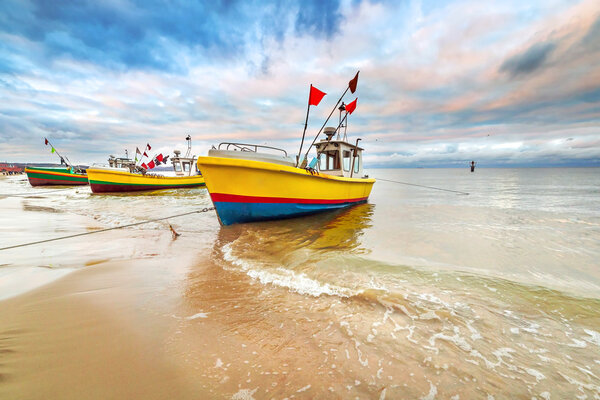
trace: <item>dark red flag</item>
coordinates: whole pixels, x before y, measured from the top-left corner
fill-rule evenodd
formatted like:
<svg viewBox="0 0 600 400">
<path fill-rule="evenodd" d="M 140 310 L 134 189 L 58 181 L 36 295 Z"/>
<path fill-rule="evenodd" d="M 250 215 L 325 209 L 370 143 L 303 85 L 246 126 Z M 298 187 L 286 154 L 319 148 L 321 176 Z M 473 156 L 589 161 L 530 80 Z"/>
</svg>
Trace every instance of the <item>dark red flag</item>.
<svg viewBox="0 0 600 400">
<path fill-rule="evenodd" d="M 144 169 L 148 169 L 148 166 L 144 163 L 141 164 L 141 165 Z"/>
<path fill-rule="evenodd" d="M 148 164 L 148 168 L 151 169 L 155 167 L 155 165 L 154 161 L 150 161 Z"/>
<path fill-rule="evenodd" d="M 151 150 L 151 147 L 148 143 L 147 145 L 147 149 L 145 150 Z"/>
<path fill-rule="evenodd" d="M 164 155 L 160 154 L 155 158 L 160 162 L 164 161 L 163 160 L 163 156 Z"/>
<path fill-rule="evenodd" d="M 359 72 L 357 72 L 356 76 L 350 81 L 349 82 L 349 87 L 351 92 L 353 93 L 356 91 L 358 79 Z"/>
<path fill-rule="evenodd" d="M 322 99 L 326 94 L 326 93 L 321 91 L 315 87 L 311 84 L 310 91 L 309 101 L 309 105 L 311 105 L 318 106 L 318 105 Z"/>
<path fill-rule="evenodd" d="M 352 102 L 350 103 L 345 106 L 347 112 L 351 114 L 356 109 L 357 103 L 357 98 Z"/>
<path fill-rule="evenodd" d="M 45 137 L 44 140 L 45 138 L 45 145 L 48 145 L 49 142 L 48 141 Z"/>
<path fill-rule="evenodd" d="M 143 156 L 149 157 L 148 156 L 146 152 L 145 153 L 144 151 Z"/>
</svg>

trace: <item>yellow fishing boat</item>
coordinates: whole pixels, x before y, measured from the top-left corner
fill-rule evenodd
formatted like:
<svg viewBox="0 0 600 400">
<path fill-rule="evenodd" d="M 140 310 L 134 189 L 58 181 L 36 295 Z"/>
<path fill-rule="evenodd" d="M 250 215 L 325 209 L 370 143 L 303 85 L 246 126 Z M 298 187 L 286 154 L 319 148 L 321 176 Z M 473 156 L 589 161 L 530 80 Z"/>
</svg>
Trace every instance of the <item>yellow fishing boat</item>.
<svg viewBox="0 0 600 400">
<path fill-rule="evenodd" d="M 297 159 L 290 158 L 285 150 L 266 146 L 237 143 L 221 143 L 218 148 L 211 149 L 206 157 L 198 157 L 197 165 L 202 172 L 220 222 L 224 225 L 247 222 L 295 217 L 349 206 L 366 202 L 375 180 L 363 174 L 362 148 L 358 147 L 359 138 L 354 145 L 347 141 L 347 117 L 356 109 L 357 99 L 350 103 L 338 105 L 348 90 L 355 92 L 359 73 L 351 81 L 329 115 L 330 118 L 336 108 L 341 112 L 338 126 L 324 128 L 329 118 L 325 122 L 308 149 L 304 158 L 300 159 L 311 105 L 316 106 L 326 94 L 311 85 L 305 127 Z M 317 154 L 308 165 L 307 158 L 313 145 Z M 322 131 L 327 138 L 316 142 Z"/>
<path fill-rule="evenodd" d="M 228 157 L 216 157 L 209 152 L 209 157 L 198 157 L 198 166 L 202 171 L 213 203 L 221 223 L 227 225 L 238 223 L 295 217 L 349 206 L 366 202 L 376 179 L 349 177 L 349 169 L 337 168 L 332 164 L 329 169 L 318 171 L 283 164 L 235 157 L 239 154 L 232 154 Z M 329 145 L 339 144 L 342 150 L 331 150 L 327 156 L 329 160 L 343 153 L 361 149 L 337 140 Z M 359 173 L 363 171 L 361 163 L 356 163 Z M 361 156 L 356 157 L 361 160 Z"/>
<path fill-rule="evenodd" d="M 146 168 L 136 165 L 135 160 L 110 156 L 108 167 L 98 166 L 92 166 L 87 169 L 87 174 L 92 192 L 97 193 L 109 193 L 142 191 L 197 187 L 205 185 L 204 179 L 196 167 L 195 156 L 190 157 L 191 145 L 191 139 L 188 135 L 188 153 L 183 158 L 177 149 L 171 160 L 175 176 L 167 176 L 158 174 L 148 173 Z"/>
</svg>

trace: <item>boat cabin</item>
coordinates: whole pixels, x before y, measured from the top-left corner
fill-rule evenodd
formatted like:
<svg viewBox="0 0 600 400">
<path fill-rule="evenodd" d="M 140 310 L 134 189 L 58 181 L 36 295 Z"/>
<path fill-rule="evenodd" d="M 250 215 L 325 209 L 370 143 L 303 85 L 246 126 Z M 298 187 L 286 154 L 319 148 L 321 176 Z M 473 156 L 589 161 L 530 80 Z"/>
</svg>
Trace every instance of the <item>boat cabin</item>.
<svg viewBox="0 0 600 400">
<path fill-rule="evenodd" d="M 189 154 L 186 154 L 186 158 L 181 156 L 181 151 L 177 150 L 174 150 L 174 155 L 171 160 L 176 176 L 187 176 L 198 175 L 199 171 L 196 164 L 196 156 L 189 157 Z"/>
<path fill-rule="evenodd" d="M 316 166 L 319 171 L 326 174 L 336 176 L 361 178 L 363 175 L 362 149 L 356 145 L 351 144 L 344 140 L 330 140 L 336 132 L 336 128 L 328 127 L 323 130 L 328 139 L 321 140 L 314 145 L 319 156 L 317 165 Z"/>
<path fill-rule="evenodd" d="M 131 170 L 135 165 L 135 161 L 128 158 L 116 157 L 112 155 L 111 154 L 108 160 L 109 166 L 115 168 L 123 168 Z"/>
</svg>

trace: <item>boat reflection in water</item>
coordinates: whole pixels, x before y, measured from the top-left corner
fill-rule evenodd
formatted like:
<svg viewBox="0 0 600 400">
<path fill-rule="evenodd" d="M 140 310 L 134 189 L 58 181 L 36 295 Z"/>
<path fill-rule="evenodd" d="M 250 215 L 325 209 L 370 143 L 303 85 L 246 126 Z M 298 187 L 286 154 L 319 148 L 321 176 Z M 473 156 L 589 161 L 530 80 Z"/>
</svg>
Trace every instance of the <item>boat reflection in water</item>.
<svg viewBox="0 0 600 400">
<path fill-rule="evenodd" d="M 323 397 L 331 386 L 342 392 L 341 380 L 335 384 L 329 375 L 316 375 L 322 361 L 322 350 L 339 347 L 339 355 L 345 357 L 342 347 L 348 344 L 346 340 L 340 341 L 339 333 L 327 337 L 332 331 L 326 329 L 331 325 L 329 308 L 341 298 L 334 295 L 318 296 L 321 291 L 330 293 L 348 291 L 337 285 L 337 270 L 345 257 L 362 253 L 361 236 L 370 225 L 374 206 L 369 203 L 349 208 L 290 220 L 238 225 L 220 229 L 209 260 L 202 256 L 189 274 L 185 284 L 183 301 L 189 317 L 182 319 L 169 343 L 174 354 L 186 354 L 186 362 L 210 382 L 210 387 L 217 393 L 232 395 L 240 391 L 240 383 L 253 389 L 260 386 L 253 398 L 284 397 L 293 390 L 312 385 L 311 397 Z M 340 361 L 334 361 L 342 374 L 346 368 Z M 350 369 L 356 363 L 354 359 L 345 363 Z"/>
</svg>

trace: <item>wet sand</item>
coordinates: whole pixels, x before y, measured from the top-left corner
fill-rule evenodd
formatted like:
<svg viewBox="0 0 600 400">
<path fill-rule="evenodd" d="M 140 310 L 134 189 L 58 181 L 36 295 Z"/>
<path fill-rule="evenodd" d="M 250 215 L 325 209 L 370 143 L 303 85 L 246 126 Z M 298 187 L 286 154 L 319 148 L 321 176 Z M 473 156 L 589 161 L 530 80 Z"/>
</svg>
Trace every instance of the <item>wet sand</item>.
<svg viewBox="0 0 600 400">
<path fill-rule="evenodd" d="M 134 262 L 106 263 L 75 272 L 60 280 L 23 295 L 0 302 L 0 350 L 2 357 L 0 368 L 0 398 L 45 399 L 170 398 L 206 398 L 206 392 L 176 365 L 166 352 L 164 344 L 174 319 L 157 313 L 157 309 L 166 309 L 171 298 L 163 296 L 166 301 L 163 305 L 157 303 L 154 295 L 148 295 L 154 289 L 140 281 L 140 273 L 153 268 L 161 268 L 162 264 L 154 260 L 137 260 Z"/>
</svg>

